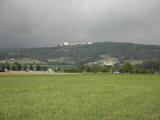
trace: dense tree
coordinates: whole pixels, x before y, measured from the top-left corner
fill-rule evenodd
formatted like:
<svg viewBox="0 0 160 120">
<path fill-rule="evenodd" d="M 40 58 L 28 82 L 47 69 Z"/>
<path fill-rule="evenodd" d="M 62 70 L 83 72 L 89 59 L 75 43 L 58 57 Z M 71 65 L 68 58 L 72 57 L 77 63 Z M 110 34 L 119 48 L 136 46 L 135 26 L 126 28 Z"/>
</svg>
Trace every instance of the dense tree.
<svg viewBox="0 0 160 120">
<path fill-rule="evenodd" d="M 133 70 L 133 66 L 129 63 L 128 62 L 124 63 L 121 67 L 120 65 L 120 72 L 125 73 L 131 73 Z"/>
<path fill-rule="evenodd" d="M 3 63 L 0 63 L 0 72 L 4 72 L 5 71 L 5 67 Z"/>
<path fill-rule="evenodd" d="M 29 64 L 29 66 L 28 64 L 29 70 L 33 71 L 33 64 Z"/>
<path fill-rule="evenodd" d="M 134 69 L 135 73 L 160 73 L 160 60 L 148 60 L 146 61 L 145 61 L 141 64 L 139 64 L 135 65 Z"/>
<path fill-rule="evenodd" d="M 23 64 L 25 65 L 22 65 L 22 69 L 23 71 L 27 71 L 27 64 Z"/>
<path fill-rule="evenodd" d="M 16 62 L 12 64 L 11 70 L 16 71 L 21 71 L 22 69 L 22 67 L 20 63 Z"/>
<path fill-rule="evenodd" d="M 11 63 L 6 62 L 4 65 L 4 66 L 6 70 L 10 70 L 11 69 L 10 64 Z"/>
<path fill-rule="evenodd" d="M 41 70 L 41 68 L 39 64 L 36 65 L 36 70 L 39 71 Z"/>
</svg>

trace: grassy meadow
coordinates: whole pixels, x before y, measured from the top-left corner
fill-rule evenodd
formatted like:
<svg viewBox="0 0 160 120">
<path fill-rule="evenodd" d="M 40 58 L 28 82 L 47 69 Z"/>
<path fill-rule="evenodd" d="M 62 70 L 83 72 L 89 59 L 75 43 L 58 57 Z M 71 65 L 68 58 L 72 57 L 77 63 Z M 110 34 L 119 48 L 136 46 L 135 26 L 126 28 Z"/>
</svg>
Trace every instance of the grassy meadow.
<svg viewBox="0 0 160 120">
<path fill-rule="evenodd" d="M 66 74 L 44 75 L 16 75 L 8 74 L 4 75 L 0 74 L 0 120 L 160 120 L 160 76 L 156 75 L 133 75 L 125 74 L 121 75 L 105 74 Z"/>
</svg>

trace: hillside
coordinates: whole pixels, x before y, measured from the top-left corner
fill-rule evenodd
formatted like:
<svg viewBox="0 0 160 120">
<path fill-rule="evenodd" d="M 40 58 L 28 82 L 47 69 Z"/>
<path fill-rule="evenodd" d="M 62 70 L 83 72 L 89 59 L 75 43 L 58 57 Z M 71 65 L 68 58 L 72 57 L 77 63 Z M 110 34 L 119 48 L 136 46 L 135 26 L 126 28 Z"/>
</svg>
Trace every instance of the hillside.
<svg viewBox="0 0 160 120">
<path fill-rule="evenodd" d="M 160 46 L 152 45 L 144 45 L 128 43 L 119 43 L 105 42 L 101 42 L 99 43 L 94 43 L 91 45 L 84 45 L 64 46 L 60 47 L 44 48 L 39 48 L 19 49 L 0 49 L 0 56 L 1 60 L 4 59 L 8 59 L 12 58 L 17 59 L 28 58 L 45 62 L 48 62 L 56 64 L 74 64 L 72 65 L 85 64 L 91 62 L 99 61 L 103 59 L 107 59 L 107 56 L 110 58 L 111 57 L 121 61 L 128 60 L 137 60 L 156 59 L 160 59 Z M 106 56 L 106 57 L 102 57 L 102 56 Z"/>
</svg>

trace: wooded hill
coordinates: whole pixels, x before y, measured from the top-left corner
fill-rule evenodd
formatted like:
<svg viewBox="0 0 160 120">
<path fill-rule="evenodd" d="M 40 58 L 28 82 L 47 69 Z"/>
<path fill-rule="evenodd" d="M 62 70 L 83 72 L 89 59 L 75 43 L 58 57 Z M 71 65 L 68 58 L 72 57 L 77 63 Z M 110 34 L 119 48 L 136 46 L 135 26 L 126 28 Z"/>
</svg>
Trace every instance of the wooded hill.
<svg viewBox="0 0 160 120">
<path fill-rule="evenodd" d="M 79 45 L 67 46 L 44 48 L 33 48 L 23 49 L 25 48 L 19 49 L 21 48 L 15 49 L 0 49 L 0 58 L 1 60 L 6 59 L 12 59 L 10 58 L 18 59 L 27 58 L 36 59 L 45 62 L 51 62 L 57 64 L 71 64 L 76 65 L 85 64 L 89 62 L 94 62 L 98 60 L 103 59 L 101 56 L 104 55 L 112 57 L 117 59 L 122 62 L 125 60 L 141 60 L 156 59 L 160 60 L 160 46 L 152 45 L 146 45 L 127 43 L 122 43 L 104 42 L 99 42 L 89 45 Z"/>
</svg>

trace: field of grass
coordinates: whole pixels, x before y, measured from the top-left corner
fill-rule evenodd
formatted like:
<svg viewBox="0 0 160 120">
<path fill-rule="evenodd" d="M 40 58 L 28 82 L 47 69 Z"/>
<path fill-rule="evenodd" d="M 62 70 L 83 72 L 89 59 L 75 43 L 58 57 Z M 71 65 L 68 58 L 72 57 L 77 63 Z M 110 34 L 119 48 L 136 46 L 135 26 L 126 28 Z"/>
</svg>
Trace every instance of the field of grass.
<svg viewBox="0 0 160 120">
<path fill-rule="evenodd" d="M 160 76 L 156 75 L 126 75 L 98 74 L 80 74 L 38 75 L 9 75 L 0 75 L 0 120 L 160 120 Z"/>
</svg>

